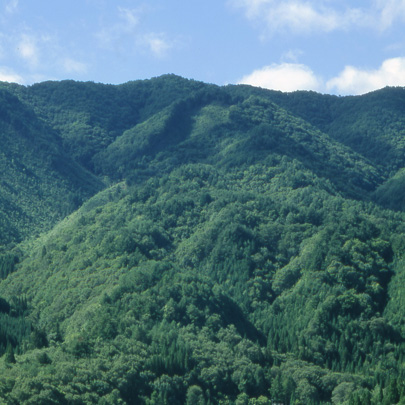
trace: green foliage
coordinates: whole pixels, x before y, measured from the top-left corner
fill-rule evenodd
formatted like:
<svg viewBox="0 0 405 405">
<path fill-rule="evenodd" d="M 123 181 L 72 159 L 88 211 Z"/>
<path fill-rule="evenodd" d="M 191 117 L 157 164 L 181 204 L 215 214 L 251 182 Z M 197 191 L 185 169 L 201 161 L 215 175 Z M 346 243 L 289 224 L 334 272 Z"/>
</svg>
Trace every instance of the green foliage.
<svg viewBox="0 0 405 405">
<path fill-rule="evenodd" d="M 15 266 L 18 262 L 19 261 L 18 256 L 17 256 L 13 254 L 7 253 L 5 254 L 1 254 L 0 257 L 0 278 L 2 279 L 6 278 L 9 274 L 13 272 L 15 268 Z M 1 304 L 0 306 L 0 311 L 1 309 Z"/>
<path fill-rule="evenodd" d="M 11 344 L 9 342 L 8 344 L 4 355 L 4 359 L 5 363 L 16 363 L 16 361 L 13 348 Z"/>
<path fill-rule="evenodd" d="M 48 82 L 28 87 L 3 84 L 0 93 L 0 123 L 5 144 L 0 159 L 5 174 L 0 187 L 0 223 L 3 231 L 0 265 L 0 399 L 5 403 L 112 404 L 328 404 L 391 404 L 405 401 L 404 241 L 404 216 L 402 212 L 401 89 L 388 89 L 364 97 L 340 98 L 305 92 L 285 94 L 242 86 L 218 87 L 170 76 L 113 86 L 92 83 Z"/>
<path fill-rule="evenodd" d="M 2 147 L 0 155 L 0 170 L 2 174 L 0 184 L 0 226 L 2 231 L 0 237 L 0 252 L 6 251 L 17 242 L 51 228 L 55 223 L 78 207 L 84 199 L 100 190 L 102 184 L 100 180 L 67 157 L 63 149 L 59 138 L 51 127 L 38 118 L 29 106 L 24 104 L 4 89 L 0 89 L 0 138 Z M 3 255 L 0 260 L 0 275 L 3 279 L 13 269 L 12 259 L 7 262 L 7 258 Z"/>
</svg>

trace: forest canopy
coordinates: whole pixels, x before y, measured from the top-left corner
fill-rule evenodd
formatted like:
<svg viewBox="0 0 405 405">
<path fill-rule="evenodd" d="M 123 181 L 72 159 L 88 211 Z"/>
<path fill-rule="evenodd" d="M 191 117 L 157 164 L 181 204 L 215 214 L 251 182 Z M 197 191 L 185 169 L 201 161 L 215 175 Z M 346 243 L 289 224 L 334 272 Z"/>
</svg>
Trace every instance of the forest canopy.
<svg viewBox="0 0 405 405">
<path fill-rule="evenodd" d="M 0 400 L 8 404 L 394 404 L 405 403 L 405 297 L 404 153 L 405 88 L 388 88 L 358 97 L 337 97 L 308 92 L 281 93 L 247 86 L 216 86 L 168 75 L 116 86 L 68 81 L 39 83 L 28 87 L 2 83 L 0 87 L 0 138 L 2 142 L 0 196 Z"/>
</svg>

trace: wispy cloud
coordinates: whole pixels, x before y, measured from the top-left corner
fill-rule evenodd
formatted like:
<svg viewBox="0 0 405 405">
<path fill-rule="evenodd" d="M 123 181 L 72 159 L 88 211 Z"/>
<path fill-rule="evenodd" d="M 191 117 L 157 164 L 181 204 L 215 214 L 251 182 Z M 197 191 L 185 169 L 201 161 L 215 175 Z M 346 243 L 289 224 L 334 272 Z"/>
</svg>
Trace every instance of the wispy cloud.
<svg viewBox="0 0 405 405">
<path fill-rule="evenodd" d="M 162 58 L 166 56 L 168 52 L 175 44 L 175 42 L 168 39 L 165 34 L 161 33 L 149 33 L 149 34 L 142 36 L 139 41 L 139 45 L 146 47 L 155 57 Z"/>
<path fill-rule="evenodd" d="M 147 52 L 158 58 L 163 58 L 167 56 L 170 50 L 177 46 L 179 41 L 172 39 L 164 32 L 159 33 L 146 31 L 142 23 L 143 15 L 151 11 L 148 7 L 141 7 L 132 9 L 117 7 L 119 21 L 109 26 L 105 27 L 96 34 L 100 45 L 104 48 L 111 51 L 117 51 L 122 53 L 137 52 L 142 50 Z"/>
<path fill-rule="evenodd" d="M 290 49 L 282 54 L 281 59 L 283 61 L 288 62 L 292 62 L 296 63 L 301 55 L 304 53 L 302 50 L 298 49 Z"/>
<path fill-rule="evenodd" d="M 5 34 L 0 33 L 0 59 L 2 66 L 0 66 L 0 80 L 29 84 L 41 80 L 65 78 L 65 74 L 73 75 L 79 78 L 81 75 L 85 75 L 89 70 L 89 66 L 86 62 L 86 57 L 75 49 L 62 43 L 56 35 L 53 36 L 45 32 L 35 31 L 33 29 L 23 26 L 20 34 L 11 33 Z M 18 74 L 6 67 L 11 66 L 17 62 L 23 62 L 19 70 Z M 51 70 L 58 73 L 55 77 L 55 73 L 50 74 Z M 63 76 L 58 78 L 58 74 Z M 79 58 L 76 56 L 80 54 Z"/>
<path fill-rule="evenodd" d="M 312 1 L 290 0 L 281 2 L 274 0 L 230 0 L 230 4 L 235 7 L 240 8 L 244 11 L 247 18 L 254 21 L 258 21 L 265 24 L 266 31 L 272 34 L 276 32 L 288 30 L 295 33 L 328 32 L 340 29 L 345 29 L 353 24 L 360 25 L 364 25 L 368 19 L 367 15 L 362 9 L 349 7 L 342 11 L 340 7 L 332 7 L 336 1 Z"/>
<path fill-rule="evenodd" d="M 20 39 L 18 45 L 17 51 L 20 57 L 22 58 L 32 66 L 37 66 L 39 62 L 39 50 L 37 44 L 37 40 L 34 36 L 27 34 L 22 34 Z"/>
<path fill-rule="evenodd" d="M 379 68 L 374 70 L 363 69 L 350 66 L 346 66 L 342 72 L 336 77 L 330 80 L 326 84 L 326 90 L 342 94 L 363 94 L 387 86 L 405 86 L 405 57 L 398 57 L 385 60 Z"/>
<path fill-rule="evenodd" d="M 137 27 L 140 21 L 140 17 L 143 11 L 142 8 L 131 9 L 120 7 L 117 8 L 118 15 L 119 21 L 109 26 L 103 27 L 96 35 L 99 41 L 99 43 L 103 48 L 110 49 L 114 49 L 117 45 L 124 37 L 131 36 L 135 35 Z"/>
<path fill-rule="evenodd" d="M 334 0 L 288 0 L 283 2 L 276 0 L 228 0 L 231 6 L 241 9 L 249 20 L 264 24 L 265 31 L 272 36 L 274 33 L 287 31 L 294 33 L 330 32 L 338 30 L 346 30 L 359 27 L 366 27 L 374 29 L 386 30 L 399 20 L 405 20 L 405 0 L 372 0 L 368 7 L 361 7 L 345 6 L 345 2 Z"/>
<path fill-rule="evenodd" d="M 375 7 L 377 11 L 379 18 L 379 25 L 380 29 L 384 30 L 390 27 L 398 20 L 405 20 L 405 0 L 375 0 Z"/>
<path fill-rule="evenodd" d="M 85 63 L 75 60 L 71 58 L 67 57 L 62 60 L 62 65 L 65 72 L 70 73 L 75 73 L 82 74 L 87 72 L 88 71 L 88 67 Z"/>
<path fill-rule="evenodd" d="M 139 21 L 139 17 L 141 10 L 142 9 L 129 9 L 121 7 L 118 7 L 119 15 L 121 19 L 125 22 L 123 29 L 126 31 L 131 31 L 138 25 Z"/>
<path fill-rule="evenodd" d="M 24 84 L 24 80 L 21 76 L 10 69 L 6 67 L 2 66 L 0 66 L 0 81 L 6 82 L 10 82 L 15 83 Z"/>
<path fill-rule="evenodd" d="M 6 13 L 11 14 L 17 11 L 19 3 L 19 0 L 11 0 L 6 3 L 5 8 Z"/>
<path fill-rule="evenodd" d="M 239 80 L 238 84 L 249 84 L 255 86 L 264 88 L 284 91 L 288 92 L 296 90 L 313 90 L 320 91 L 322 88 L 322 82 L 314 73 L 310 68 L 302 64 L 288 63 L 282 63 L 280 64 L 275 64 L 256 70 Z"/>
</svg>

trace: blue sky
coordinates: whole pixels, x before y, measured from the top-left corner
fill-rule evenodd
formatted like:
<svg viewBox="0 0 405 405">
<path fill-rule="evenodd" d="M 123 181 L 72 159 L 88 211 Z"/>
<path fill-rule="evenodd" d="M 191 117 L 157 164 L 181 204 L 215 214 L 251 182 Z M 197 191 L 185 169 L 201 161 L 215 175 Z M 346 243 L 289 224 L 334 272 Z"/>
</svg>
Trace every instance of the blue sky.
<svg viewBox="0 0 405 405">
<path fill-rule="evenodd" d="M 405 86 L 405 0 L 373 0 L 369 1 L 325 0 L 139 0 L 72 0 L 68 1 L 22 0 L 0 0 L 0 80 L 16 82 L 28 85 L 39 81 L 69 79 L 117 84 L 131 80 L 144 79 L 168 73 L 216 84 L 243 83 L 285 91 L 302 89 L 335 94 L 361 94 L 386 86 Z"/>
</svg>

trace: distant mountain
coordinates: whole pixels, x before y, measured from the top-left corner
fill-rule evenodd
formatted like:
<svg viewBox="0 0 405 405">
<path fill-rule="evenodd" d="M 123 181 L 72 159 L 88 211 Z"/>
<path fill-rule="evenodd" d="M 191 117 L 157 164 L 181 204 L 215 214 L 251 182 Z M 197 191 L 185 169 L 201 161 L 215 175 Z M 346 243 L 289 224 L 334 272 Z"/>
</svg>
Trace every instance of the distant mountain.
<svg viewBox="0 0 405 405">
<path fill-rule="evenodd" d="M 4 228 L 0 259 L 0 399 L 9 404 L 125 404 L 342 404 L 395 404 L 404 401 L 405 316 L 404 307 L 405 248 L 402 135 L 404 89 L 389 88 L 363 96 L 342 98 L 309 92 L 282 93 L 245 86 L 215 86 L 170 75 L 116 86 L 91 83 L 47 82 L 27 87 L 3 83 L 0 87 L 1 160 L 4 175 L 0 187 L 0 218 Z"/>
<path fill-rule="evenodd" d="M 403 142 L 404 128 L 405 98 L 405 88 L 401 87 L 392 88 L 388 87 L 362 96 L 341 97 L 318 94 L 314 92 L 300 91 L 289 93 L 263 90 L 247 86 L 230 87 L 231 93 L 242 94 L 246 92 L 269 99 L 287 110 L 294 115 L 298 116 L 328 135 L 351 148 L 375 164 L 386 169 L 388 174 L 404 166 Z"/>
</svg>

